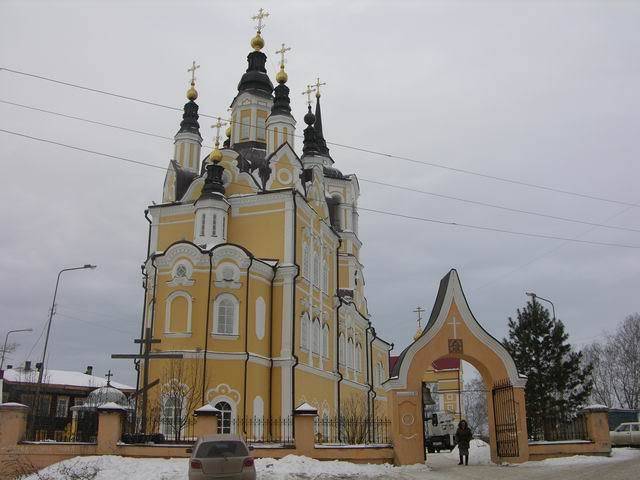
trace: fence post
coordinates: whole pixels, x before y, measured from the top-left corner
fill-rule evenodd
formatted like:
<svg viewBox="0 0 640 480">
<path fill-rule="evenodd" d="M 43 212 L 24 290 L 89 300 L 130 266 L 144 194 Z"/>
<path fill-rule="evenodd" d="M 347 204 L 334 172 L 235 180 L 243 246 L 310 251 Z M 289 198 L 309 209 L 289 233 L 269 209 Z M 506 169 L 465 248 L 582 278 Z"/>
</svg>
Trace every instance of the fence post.
<svg viewBox="0 0 640 480">
<path fill-rule="evenodd" d="M 207 435 L 217 434 L 220 411 L 211 405 L 207 404 L 199 408 L 194 411 L 195 422 L 194 429 L 194 435 L 198 438 Z"/>
<path fill-rule="evenodd" d="M 27 423 L 27 416 L 29 411 L 29 407 L 25 405 L 17 403 L 2 403 L 0 406 L 0 449 L 13 447 L 25 438 Z"/>
<path fill-rule="evenodd" d="M 306 403 L 304 403 L 295 409 L 293 413 L 294 417 L 294 428 L 295 436 L 294 440 L 297 454 L 311 456 L 312 453 L 315 447 L 314 422 L 317 417 L 317 409 Z"/>
<path fill-rule="evenodd" d="M 593 405 L 582 408 L 581 412 L 585 417 L 585 421 L 589 439 L 599 447 L 599 451 L 608 454 L 611 452 L 611 443 L 610 438 L 608 416 L 609 408 L 603 405 Z"/>
<path fill-rule="evenodd" d="M 98 428 L 96 440 L 97 445 L 96 449 L 98 454 L 115 454 L 117 450 L 117 445 L 120 441 L 122 436 L 122 421 L 123 417 L 126 412 L 125 408 L 112 402 L 97 406 L 98 414 Z"/>
</svg>

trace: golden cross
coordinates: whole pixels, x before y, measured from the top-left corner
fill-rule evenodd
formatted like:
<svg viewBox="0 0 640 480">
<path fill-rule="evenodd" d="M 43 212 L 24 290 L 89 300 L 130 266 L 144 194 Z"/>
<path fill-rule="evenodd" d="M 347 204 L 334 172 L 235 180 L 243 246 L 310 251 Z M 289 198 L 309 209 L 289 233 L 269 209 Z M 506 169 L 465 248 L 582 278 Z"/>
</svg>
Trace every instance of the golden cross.
<svg viewBox="0 0 640 480">
<path fill-rule="evenodd" d="M 310 106 L 311 104 L 311 92 L 312 94 L 315 90 L 315 88 L 311 88 L 311 85 L 307 85 L 307 89 L 301 93 L 304 95 L 307 95 L 308 99 L 307 100 L 308 105 Z"/>
<path fill-rule="evenodd" d="M 252 17 L 252 20 L 257 20 L 257 24 L 256 29 L 258 34 L 260 34 L 262 29 L 265 25 L 262 23 L 262 19 L 269 16 L 269 13 L 261 8 L 260 8 L 257 14 Z"/>
<path fill-rule="evenodd" d="M 325 86 L 326 84 L 326 82 L 321 83 L 319 77 L 317 77 L 317 80 L 315 84 L 316 90 L 316 97 L 318 97 L 319 98 L 321 94 L 320 93 L 320 86 Z"/>
<path fill-rule="evenodd" d="M 412 312 L 417 313 L 418 317 L 417 319 L 418 327 L 419 329 L 421 326 L 422 314 L 425 310 L 421 307 L 419 306 Z"/>
<path fill-rule="evenodd" d="M 285 47 L 285 45 L 283 42 L 282 45 L 281 49 L 275 52 L 276 54 L 280 54 L 281 56 L 280 66 L 283 67 L 284 67 L 285 61 L 285 54 L 286 52 L 291 50 L 291 47 Z"/>
<path fill-rule="evenodd" d="M 199 67 L 200 69 L 200 65 L 196 65 L 196 63 L 194 60 L 192 63 L 191 69 L 190 67 L 187 71 L 192 73 L 191 84 L 194 85 L 195 83 L 195 72 Z"/>
<path fill-rule="evenodd" d="M 216 133 L 215 142 L 216 146 L 219 146 L 220 128 L 227 125 L 227 122 L 222 122 L 220 117 L 217 117 L 217 121 L 215 124 L 211 125 L 211 128 L 216 128 Z"/>
</svg>

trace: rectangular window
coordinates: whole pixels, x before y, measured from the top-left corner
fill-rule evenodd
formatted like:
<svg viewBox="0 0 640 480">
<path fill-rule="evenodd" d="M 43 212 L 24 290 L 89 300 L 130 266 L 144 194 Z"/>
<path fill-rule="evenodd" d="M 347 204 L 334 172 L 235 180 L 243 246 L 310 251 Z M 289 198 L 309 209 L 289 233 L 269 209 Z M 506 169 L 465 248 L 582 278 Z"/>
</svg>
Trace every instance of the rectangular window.
<svg viewBox="0 0 640 480">
<path fill-rule="evenodd" d="M 200 235 L 201 237 L 205 235 L 205 228 L 206 216 L 204 213 L 201 217 L 200 228 Z"/>
<path fill-rule="evenodd" d="M 251 110 L 243 110 L 240 115 L 240 141 L 249 140 L 251 123 Z"/>
<path fill-rule="evenodd" d="M 258 111 L 256 119 L 256 139 L 264 141 L 266 138 L 266 112 Z"/>
<path fill-rule="evenodd" d="M 66 418 L 68 414 L 69 401 L 69 397 L 65 396 L 60 396 L 57 398 L 56 409 L 56 418 Z"/>
<path fill-rule="evenodd" d="M 214 214 L 213 216 L 212 225 L 212 235 L 213 237 L 217 236 L 217 215 Z"/>
</svg>

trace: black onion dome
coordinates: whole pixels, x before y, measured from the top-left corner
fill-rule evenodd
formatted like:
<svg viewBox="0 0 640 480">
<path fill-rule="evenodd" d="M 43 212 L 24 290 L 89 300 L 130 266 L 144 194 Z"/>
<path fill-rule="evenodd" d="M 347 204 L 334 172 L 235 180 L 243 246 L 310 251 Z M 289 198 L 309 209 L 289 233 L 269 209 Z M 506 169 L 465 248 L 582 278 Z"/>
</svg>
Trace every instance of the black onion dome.
<svg viewBox="0 0 640 480">
<path fill-rule="evenodd" d="M 310 104 L 308 108 L 308 113 L 304 117 L 304 121 L 308 125 L 304 130 L 303 155 L 313 155 L 318 153 L 318 149 L 316 139 L 316 135 L 315 130 L 313 126 L 313 122 L 315 121 L 315 117 L 311 110 Z"/>
<path fill-rule="evenodd" d="M 185 104 L 183 111 L 184 111 L 183 116 L 178 133 L 193 133 L 200 136 L 198 119 L 199 119 L 198 111 L 199 107 L 194 101 L 191 100 Z"/>
<path fill-rule="evenodd" d="M 309 104 L 307 113 L 304 117 L 304 121 L 307 125 L 312 126 L 315 121 L 315 117 L 313 113 L 311 111 L 311 107 Z"/>
<path fill-rule="evenodd" d="M 278 114 L 291 115 L 290 99 L 289 95 L 290 89 L 283 83 L 275 87 L 275 97 L 271 112 L 273 115 Z"/>
<path fill-rule="evenodd" d="M 265 64 L 267 58 L 265 54 L 259 51 L 253 51 L 247 56 L 248 66 L 247 70 L 243 75 L 238 85 L 238 91 L 241 93 L 246 91 L 250 91 L 261 94 L 271 96 L 273 89 L 273 85 L 266 72 Z"/>
<path fill-rule="evenodd" d="M 200 198 L 215 198 L 225 194 L 225 189 L 222 178 L 224 172 L 224 168 L 216 162 L 216 163 L 209 162 L 206 167 L 207 173 Z"/>
</svg>

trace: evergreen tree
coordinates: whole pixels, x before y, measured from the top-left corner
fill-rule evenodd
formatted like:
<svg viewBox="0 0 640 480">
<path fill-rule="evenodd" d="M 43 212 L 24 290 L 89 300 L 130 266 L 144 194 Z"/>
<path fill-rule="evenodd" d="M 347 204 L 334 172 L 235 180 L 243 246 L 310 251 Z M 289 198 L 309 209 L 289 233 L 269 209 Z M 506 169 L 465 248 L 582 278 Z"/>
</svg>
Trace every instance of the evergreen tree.
<svg viewBox="0 0 640 480">
<path fill-rule="evenodd" d="M 534 299 L 529 301 L 523 310 L 517 309 L 517 320 L 509 319 L 509 329 L 508 338 L 503 340 L 504 345 L 514 359 L 519 372 L 528 376 L 525 392 L 528 430 L 531 434 L 544 430 L 544 418 L 568 419 L 574 415 L 579 407 L 589 398 L 592 388 L 591 365 L 584 365 L 581 352 L 574 351 L 568 341 L 568 336 L 561 321 L 550 318 L 549 311 Z"/>
</svg>

